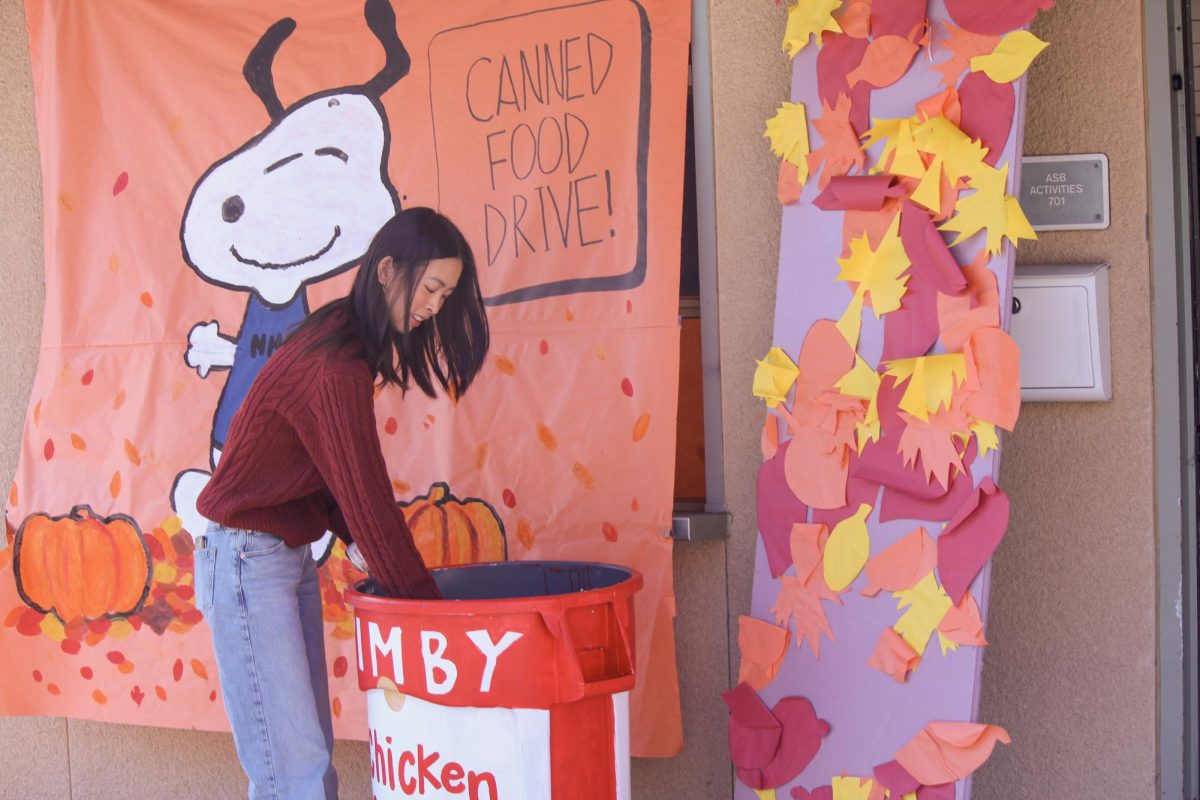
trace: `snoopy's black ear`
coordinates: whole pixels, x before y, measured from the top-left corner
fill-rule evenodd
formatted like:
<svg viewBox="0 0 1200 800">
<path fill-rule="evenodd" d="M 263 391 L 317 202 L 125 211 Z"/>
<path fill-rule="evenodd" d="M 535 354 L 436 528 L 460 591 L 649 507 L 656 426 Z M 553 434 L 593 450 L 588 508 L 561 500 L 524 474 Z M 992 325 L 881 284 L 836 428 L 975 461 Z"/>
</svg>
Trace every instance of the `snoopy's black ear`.
<svg viewBox="0 0 1200 800">
<path fill-rule="evenodd" d="M 364 13 L 368 26 L 383 46 L 386 58 L 385 65 L 380 72 L 361 87 L 365 94 L 378 97 L 402 78 L 409 73 L 411 59 L 396 31 L 396 16 L 388 0 L 366 0 Z"/>
<path fill-rule="evenodd" d="M 252 91 L 260 98 L 272 120 L 276 120 L 283 116 L 283 106 L 278 97 L 273 80 L 272 67 L 274 57 L 282 44 L 295 30 L 296 22 L 290 18 L 285 18 L 276 22 L 265 32 L 249 55 L 243 68 L 243 74 Z"/>
</svg>

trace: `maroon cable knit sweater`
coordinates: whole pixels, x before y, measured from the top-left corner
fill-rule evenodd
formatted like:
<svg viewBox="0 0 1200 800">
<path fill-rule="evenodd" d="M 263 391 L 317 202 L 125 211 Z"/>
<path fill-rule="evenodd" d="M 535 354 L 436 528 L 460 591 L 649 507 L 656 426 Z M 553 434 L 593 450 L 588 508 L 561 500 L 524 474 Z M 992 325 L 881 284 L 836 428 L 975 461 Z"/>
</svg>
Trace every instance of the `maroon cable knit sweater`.
<svg viewBox="0 0 1200 800">
<path fill-rule="evenodd" d="M 337 314 L 288 340 L 266 363 L 232 421 L 225 446 L 211 480 L 198 498 L 197 509 L 207 518 L 226 526 L 274 534 L 293 547 L 311 544 L 330 529 L 341 538 L 357 542 L 374 576 L 391 596 L 425 598 L 441 596 L 417 549 L 394 496 L 379 442 L 374 413 L 374 379 L 365 359 L 348 353 L 332 353 L 317 342 L 348 321 L 344 313 Z"/>
</svg>

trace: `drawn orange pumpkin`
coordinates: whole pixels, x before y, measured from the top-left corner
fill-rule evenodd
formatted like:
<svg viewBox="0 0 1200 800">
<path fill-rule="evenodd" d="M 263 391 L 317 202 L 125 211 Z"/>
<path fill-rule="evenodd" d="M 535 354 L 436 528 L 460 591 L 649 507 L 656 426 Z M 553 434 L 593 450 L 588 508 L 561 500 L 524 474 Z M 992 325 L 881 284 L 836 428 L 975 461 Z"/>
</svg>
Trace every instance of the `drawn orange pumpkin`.
<svg viewBox="0 0 1200 800">
<path fill-rule="evenodd" d="M 493 508 L 485 501 L 475 498 L 461 500 L 450 493 L 448 485 L 440 482 L 432 485 L 428 493 L 400 505 L 422 558 L 430 568 L 463 564 L 504 560 L 506 556 L 506 542 L 503 524 Z"/>
<path fill-rule="evenodd" d="M 81 505 L 73 508 L 69 514 L 58 517 L 36 512 L 25 519 L 16 535 L 14 546 L 14 570 L 18 592 L 27 605 L 42 613 L 54 613 L 65 622 L 127 616 L 139 612 L 149 591 L 152 563 L 148 547 L 133 519 L 121 514 L 99 518 L 89 506 Z"/>
</svg>

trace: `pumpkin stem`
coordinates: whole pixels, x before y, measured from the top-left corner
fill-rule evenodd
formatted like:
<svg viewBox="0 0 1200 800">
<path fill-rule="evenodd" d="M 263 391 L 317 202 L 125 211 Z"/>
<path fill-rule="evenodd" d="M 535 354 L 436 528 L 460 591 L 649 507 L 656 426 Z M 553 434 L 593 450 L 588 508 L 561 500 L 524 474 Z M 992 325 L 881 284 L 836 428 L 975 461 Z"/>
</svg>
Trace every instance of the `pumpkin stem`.
<svg viewBox="0 0 1200 800">
<path fill-rule="evenodd" d="M 90 505 L 84 504 L 74 506 L 71 510 L 70 515 L 73 519 L 84 520 L 92 520 L 96 519 L 95 512 L 91 509 Z"/>
<path fill-rule="evenodd" d="M 449 491 L 448 484 L 441 482 L 432 484 L 428 495 L 430 501 L 435 504 L 440 503 L 447 495 Z"/>
</svg>

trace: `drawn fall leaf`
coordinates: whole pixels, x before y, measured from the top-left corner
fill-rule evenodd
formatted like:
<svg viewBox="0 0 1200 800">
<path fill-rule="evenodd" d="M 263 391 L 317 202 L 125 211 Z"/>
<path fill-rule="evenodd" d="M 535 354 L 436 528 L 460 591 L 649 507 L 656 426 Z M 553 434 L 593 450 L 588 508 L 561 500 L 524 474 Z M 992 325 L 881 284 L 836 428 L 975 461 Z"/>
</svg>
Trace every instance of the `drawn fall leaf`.
<svg viewBox="0 0 1200 800">
<path fill-rule="evenodd" d="M 532 549 L 534 543 L 534 537 L 531 526 L 528 520 L 524 518 L 519 518 L 517 525 L 517 539 L 526 550 Z"/>
<path fill-rule="evenodd" d="M 959 28 L 949 23 L 944 24 L 947 35 L 943 42 L 951 53 L 951 57 L 945 61 L 933 65 L 931 68 L 942 75 L 942 85 L 947 88 L 956 86 L 963 72 L 970 67 L 972 59 L 992 52 L 1000 42 L 1000 37 L 979 34 Z"/>
<path fill-rule="evenodd" d="M 595 488 L 595 480 L 590 470 L 580 462 L 574 462 L 572 469 L 572 474 L 578 482 L 584 489 L 591 490 Z"/>
<path fill-rule="evenodd" d="M 835 104 L 832 108 L 822 100 L 823 113 L 821 117 L 813 121 L 813 125 L 821 135 L 822 145 L 808 155 L 807 160 L 810 173 L 823 169 L 819 183 L 820 188 L 825 188 L 833 176 L 847 175 L 852 167 L 861 172 L 865 165 L 866 155 L 862 149 L 860 141 L 850 122 L 851 100 L 844 94 L 839 94 Z"/>
<path fill-rule="evenodd" d="M 536 427 L 538 439 L 546 450 L 553 452 L 557 449 L 557 437 L 549 427 L 542 423 L 538 423 Z"/>
<path fill-rule="evenodd" d="M 811 40 L 815 34 L 819 45 L 822 32 L 842 33 L 842 29 L 832 17 L 832 13 L 842 5 L 842 0 L 798 0 L 788 8 L 788 17 L 783 42 L 783 49 L 793 59 Z"/>
<path fill-rule="evenodd" d="M 772 153 L 797 167 L 797 181 L 803 185 L 808 179 L 809 169 L 808 165 L 809 141 L 805 106 L 800 103 L 785 102 L 780 104 L 774 116 L 766 122 L 764 137 L 770 141 Z"/>
</svg>

